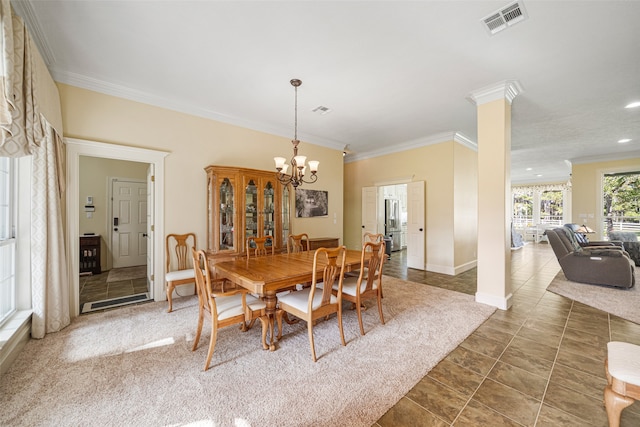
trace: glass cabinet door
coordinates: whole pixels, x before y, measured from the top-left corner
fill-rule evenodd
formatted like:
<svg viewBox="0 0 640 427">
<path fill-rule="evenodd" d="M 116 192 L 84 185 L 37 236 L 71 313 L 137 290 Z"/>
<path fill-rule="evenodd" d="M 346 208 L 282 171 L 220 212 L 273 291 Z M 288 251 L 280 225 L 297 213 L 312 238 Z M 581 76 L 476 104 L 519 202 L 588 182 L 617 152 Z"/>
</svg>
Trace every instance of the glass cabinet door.
<svg viewBox="0 0 640 427">
<path fill-rule="evenodd" d="M 288 237 L 290 233 L 290 225 L 289 208 L 290 204 L 289 193 L 289 186 L 283 186 L 282 199 L 282 243 L 283 247 L 286 246 Z"/>
<path fill-rule="evenodd" d="M 275 237 L 275 220 L 274 215 L 275 209 L 275 193 L 274 186 L 271 181 L 267 181 L 264 186 L 263 193 L 263 221 L 264 235 L 269 235 Z"/>
<path fill-rule="evenodd" d="M 234 237 L 233 210 L 234 190 L 232 185 L 228 178 L 224 178 L 220 186 L 220 226 L 220 240 L 219 244 L 220 250 L 234 250 Z"/>
<path fill-rule="evenodd" d="M 258 236 L 258 187 L 255 181 L 252 178 L 248 183 L 245 189 L 245 242 L 248 237 Z"/>
</svg>

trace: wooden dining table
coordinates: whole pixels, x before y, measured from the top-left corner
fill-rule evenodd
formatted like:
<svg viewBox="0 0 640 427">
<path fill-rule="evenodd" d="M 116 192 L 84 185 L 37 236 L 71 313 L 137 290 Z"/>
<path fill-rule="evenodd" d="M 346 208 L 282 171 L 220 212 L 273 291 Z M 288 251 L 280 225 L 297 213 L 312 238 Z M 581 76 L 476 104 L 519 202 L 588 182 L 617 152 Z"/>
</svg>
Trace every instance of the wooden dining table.
<svg viewBox="0 0 640 427">
<path fill-rule="evenodd" d="M 296 253 L 288 253 L 232 260 L 215 263 L 213 267 L 216 277 L 226 279 L 264 298 L 266 305 L 265 315 L 263 319 L 263 327 L 268 326 L 269 336 L 269 343 L 267 343 L 263 332 L 263 348 L 275 351 L 274 324 L 277 311 L 277 292 L 301 283 L 308 283 L 312 282 L 314 250 Z M 346 250 L 345 255 L 345 273 L 359 268 L 361 261 L 361 250 Z M 319 260 L 317 270 L 321 274 L 325 264 L 324 260 Z"/>
</svg>

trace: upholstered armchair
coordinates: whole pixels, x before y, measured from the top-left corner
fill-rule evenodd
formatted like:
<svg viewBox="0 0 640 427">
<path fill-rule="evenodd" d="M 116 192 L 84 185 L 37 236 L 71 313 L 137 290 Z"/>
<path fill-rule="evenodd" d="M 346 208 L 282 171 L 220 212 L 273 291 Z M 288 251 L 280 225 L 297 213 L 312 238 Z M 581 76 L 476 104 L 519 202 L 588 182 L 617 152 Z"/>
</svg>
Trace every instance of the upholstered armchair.
<svg viewBox="0 0 640 427">
<path fill-rule="evenodd" d="M 628 288 L 635 285 L 634 269 L 634 263 L 623 249 L 617 246 L 603 246 L 583 247 L 578 244 L 573 233 L 565 227 L 559 227 L 545 232 L 566 278 L 570 280 L 583 283 Z"/>
<path fill-rule="evenodd" d="M 564 224 L 564 227 L 571 231 L 576 240 L 580 246 L 584 247 L 591 246 L 617 246 L 622 248 L 622 245 L 620 241 L 614 242 L 610 240 L 617 240 L 615 239 L 611 239 L 608 241 L 589 241 L 586 235 L 579 232 L 580 226 L 574 223 Z"/>
<path fill-rule="evenodd" d="M 640 266 L 640 243 L 636 234 L 632 232 L 609 231 L 609 239 L 613 241 L 621 241 L 625 250 L 634 261 L 636 266 Z"/>
</svg>

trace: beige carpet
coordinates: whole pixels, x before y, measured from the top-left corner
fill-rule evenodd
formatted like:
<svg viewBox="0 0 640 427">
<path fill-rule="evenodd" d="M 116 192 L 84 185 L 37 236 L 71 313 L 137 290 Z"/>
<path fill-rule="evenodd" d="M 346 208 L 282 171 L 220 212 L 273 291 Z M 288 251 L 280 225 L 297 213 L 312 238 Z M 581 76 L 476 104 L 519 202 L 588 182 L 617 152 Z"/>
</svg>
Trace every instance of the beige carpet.
<svg viewBox="0 0 640 427">
<path fill-rule="evenodd" d="M 547 290 L 585 304 L 613 314 L 617 316 L 640 324 L 640 291 L 638 288 L 640 285 L 640 268 L 636 267 L 635 272 L 636 285 L 629 289 L 624 289 L 580 283 L 567 280 L 562 271 L 560 271 L 548 286 Z"/>
<path fill-rule="evenodd" d="M 118 268 L 111 269 L 107 278 L 107 283 L 109 283 L 127 280 L 131 280 L 146 277 L 147 269 L 146 265 L 139 266 Z"/>
<path fill-rule="evenodd" d="M 284 335 L 275 352 L 261 350 L 259 326 L 243 334 L 235 327 L 225 328 L 220 332 L 211 368 L 203 373 L 210 328 L 204 329 L 202 342 L 195 352 L 191 352 L 197 317 L 197 300 L 194 296 L 174 299 L 174 313 L 166 313 L 166 303 L 152 303 L 82 316 L 61 332 L 47 335 L 43 340 L 30 340 L 16 362 L 0 380 L 0 425 L 22 426 L 131 425 L 160 426 L 177 425 L 236 426 L 371 426 L 434 366 L 494 312 L 494 308 L 474 302 L 472 296 L 386 277 L 384 294 L 385 326 L 379 323 L 376 308 L 364 312 L 366 336 L 359 335 L 355 311 L 345 309 L 344 323 L 347 346 L 341 347 L 335 316 L 314 327 L 318 362 L 312 363 L 305 322 L 285 326 Z"/>
</svg>

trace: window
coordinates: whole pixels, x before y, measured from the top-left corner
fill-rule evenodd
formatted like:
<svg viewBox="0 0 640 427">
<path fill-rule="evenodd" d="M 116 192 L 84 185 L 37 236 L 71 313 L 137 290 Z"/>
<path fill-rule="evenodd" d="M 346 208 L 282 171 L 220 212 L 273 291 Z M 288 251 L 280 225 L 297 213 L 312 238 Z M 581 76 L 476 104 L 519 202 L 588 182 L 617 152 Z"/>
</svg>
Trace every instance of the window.
<svg viewBox="0 0 640 427">
<path fill-rule="evenodd" d="M 618 231 L 629 232 L 640 234 L 640 172 L 625 172 L 623 173 L 617 173 L 605 174 L 603 178 L 603 215 L 605 219 L 605 229 L 607 232 L 612 231 Z"/>
<path fill-rule="evenodd" d="M 512 220 L 514 228 L 524 228 L 533 225 L 533 190 L 525 191 L 527 190 L 519 192 L 513 192 L 513 220 Z"/>
<path fill-rule="evenodd" d="M 540 223 L 547 224 L 562 225 L 563 219 L 563 192 L 559 190 L 550 190 L 541 192 L 540 201 Z"/>
<path fill-rule="evenodd" d="M 514 228 L 523 234 L 528 230 L 536 230 L 558 226 L 571 221 L 571 212 L 569 187 L 565 184 L 542 184 L 544 185 L 512 186 L 512 223 Z"/>
<path fill-rule="evenodd" d="M 15 252 L 16 240 L 15 235 L 16 229 L 15 224 L 16 214 L 16 193 L 15 188 L 16 182 L 15 175 L 16 171 L 14 159 L 4 157 L 0 157 L 0 326 L 16 309 L 15 268 Z"/>
</svg>

